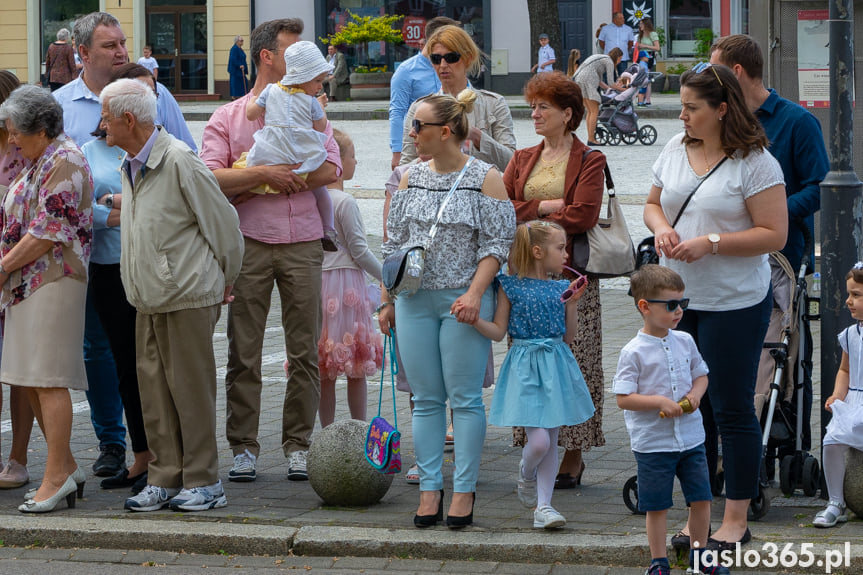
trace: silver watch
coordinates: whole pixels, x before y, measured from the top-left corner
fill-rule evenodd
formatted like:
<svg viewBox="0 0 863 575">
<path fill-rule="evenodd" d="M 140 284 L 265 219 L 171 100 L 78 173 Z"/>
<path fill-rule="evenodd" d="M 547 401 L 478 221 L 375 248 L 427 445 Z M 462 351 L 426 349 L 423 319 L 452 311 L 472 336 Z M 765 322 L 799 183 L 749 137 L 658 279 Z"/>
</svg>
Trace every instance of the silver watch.
<svg viewBox="0 0 863 575">
<path fill-rule="evenodd" d="M 109 193 L 105 199 L 105 206 L 111 209 L 113 208 L 114 200 L 114 195 L 112 192 L 110 195 Z"/>
</svg>

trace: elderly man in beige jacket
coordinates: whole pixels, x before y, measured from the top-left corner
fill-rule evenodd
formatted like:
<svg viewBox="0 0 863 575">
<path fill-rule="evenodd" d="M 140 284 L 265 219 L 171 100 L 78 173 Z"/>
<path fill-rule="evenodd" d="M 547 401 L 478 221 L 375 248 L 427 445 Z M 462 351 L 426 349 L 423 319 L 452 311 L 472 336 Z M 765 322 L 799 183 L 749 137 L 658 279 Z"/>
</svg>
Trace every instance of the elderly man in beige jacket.
<svg viewBox="0 0 863 575">
<path fill-rule="evenodd" d="M 239 274 L 243 252 L 238 215 L 222 193 L 212 173 L 188 146 L 155 125 L 156 99 L 152 89 L 136 80 L 119 80 L 103 88 L 101 126 L 107 131 L 107 143 L 127 152 L 121 170 L 123 192 L 121 274 L 127 297 L 137 310 L 136 329 L 137 367 L 146 436 L 155 458 L 149 463 L 148 484 L 143 491 L 125 502 L 125 508 L 134 511 L 153 511 L 168 505 L 174 510 L 195 511 L 223 507 L 227 504 L 219 477 L 216 435 L 216 371 L 212 337 L 222 304 L 231 301 L 231 285 Z"/>
</svg>

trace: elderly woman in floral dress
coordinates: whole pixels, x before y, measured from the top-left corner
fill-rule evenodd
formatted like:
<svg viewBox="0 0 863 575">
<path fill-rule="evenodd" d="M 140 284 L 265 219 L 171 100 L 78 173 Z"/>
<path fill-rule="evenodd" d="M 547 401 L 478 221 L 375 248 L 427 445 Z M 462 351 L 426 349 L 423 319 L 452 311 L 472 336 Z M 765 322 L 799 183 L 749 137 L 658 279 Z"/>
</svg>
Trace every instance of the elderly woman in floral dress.
<svg viewBox="0 0 863 575">
<path fill-rule="evenodd" d="M 0 247 L 0 306 L 6 311 L 6 334 L 0 366 L 0 382 L 25 388 L 47 443 L 47 458 L 42 483 L 18 509 L 24 513 L 51 512 L 64 497 L 69 507 L 74 507 L 76 490 L 82 496 L 85 476 L 75 461 L 70 448 L 72 409 L 69 389 L 87 389 L 82 353 L 87 272 L 92 235 L 92 182 L 87 162 L 74 142 L 63 134 L 63 110 L 47 90 L 26 84 L 16 89 L 0 107 L 0 118 L 9 134 L 9 141 L 19 149 L 27 164 L 10 186 L 0 208 L 3 226 Z"/>
</svg>

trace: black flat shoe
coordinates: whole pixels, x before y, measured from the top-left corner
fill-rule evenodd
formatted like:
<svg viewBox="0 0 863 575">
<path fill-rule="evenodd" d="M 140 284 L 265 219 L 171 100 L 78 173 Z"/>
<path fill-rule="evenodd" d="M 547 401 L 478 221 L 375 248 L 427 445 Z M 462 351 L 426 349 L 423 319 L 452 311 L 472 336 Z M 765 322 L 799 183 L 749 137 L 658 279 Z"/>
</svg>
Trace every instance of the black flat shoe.
<svg viewBox="0 0 863 575">
<path fill-rule="evenodd" d="M 472 524 L 473 516 L 473 512 L 476 496 L 475 491 L 472 494 L 472 499 L 471 512 L 466 516 L 456 516 L 448 515 L 446 521 L 447 527 L 451 529 L 461 529 Z"/>
<path fill-rule="evenodd" d="M 577 480 L 569 473 L 559 473 L 556 477 L 554 487 L 554 489 L 560 490 L 563 489 L 571 489 L 575 488 L 577 484 Z"/>
<path fill-rule="evenodd" d="M 132 486 L 130 490 L 133 495 L 137 495 L 146 487 L 149 473 L 145 472 L 137 477 L 139 477 Z"/>
<path fill-rule="evenodd" d="M 592 142 L 588 141 L 587 144 L 587 145 L 591 147 L 595 147 L 602 146 L 603 144 L 596 142 Z"/>
<path fill-rule="evenodd" d="M 736 544 L 739 543 L 742 545 L 748 543 L 751 539 L 751 533 L 748 527 L 747 528 L 743 535 L 739 541 L 723 541 L 714 539 L 710 536 L 705 549 L 712 550 L 724 551 L 727 550 L 734 551 L 736 548 Z"/>
<path fill-rule="evenodd" d="M 671 539 L 671 543 L 672 547 L 677 548 L 685 548 L 687 549 L 691 547 L 691 543 L 690 536 L 682 531 L 684 530 L 679 530 Z M 709 527 L 708 540 L 710 540 L 710 536 L 712 533 L 712 527 Z"/>
<path fill-rule="evenodd" d="M 146 477 L 147 473 L 146 471 L 141 474 L 134 476 L 130 476 L 128 469 L 123 469 L 117 474 L 111 477 L 105 479 L 100 482 L 100 487 L 103 489 L 110 489 L 130 487 L 136 483 L 142 476 Z"/>
<path fill-rule="evenodd" d="M 435 526 L 438 522 L 443 520 L 443 506 L 444 490 L 440 489 L 440 499 L 437 512 L 433 515 L 415 515 L 414 522 L 415 527 L 420 528 L 425 528 Z"/>
</svg>

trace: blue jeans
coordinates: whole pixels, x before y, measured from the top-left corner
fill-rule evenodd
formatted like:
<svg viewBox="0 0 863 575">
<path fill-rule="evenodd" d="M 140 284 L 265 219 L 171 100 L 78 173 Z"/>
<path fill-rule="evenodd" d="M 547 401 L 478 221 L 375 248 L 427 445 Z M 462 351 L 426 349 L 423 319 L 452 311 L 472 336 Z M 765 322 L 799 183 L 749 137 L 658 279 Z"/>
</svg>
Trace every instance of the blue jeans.
<svg viewBox="0 0 863 575">
<path fill-rule="evenodd" d="M 754 396 L 759 360 L 769 322 L 772 305 L 772 289 L 762 302 L 748 308 L 715 312 L 687 309 L 677 328 L 692 335 L 702 356 L 710 369 L 708 391 L 703 398 L 700 405 L 706 437 L 705 444 L 711 480 L 716 474 L 718 455 L 717 427 L 722 438 L 723 464 L 727 498 L 735 501 L 757 497 L 761 459 L 761 430 L 754 406 Z"/>
<path fill-rule="evenodd" d="M 400 296 L 395 305 L 399 347 L 404 369 L 414 395 L 413 434 L 421 491 L 436 491 L 443 488 L 442 466 L 446 426 L 446 403 L 448 398 L 453 414 L 456 468 L 453 481 L 454 492 L 467 493 L 475 491 L 486 430 L 486 418 L 482 395 L 482 387 L 491 342 L 470 325 L 458 322 L 450 313 L 450 306 L 467 288 L 439 290 L 420 290 L 412 296 Z M 482 297 L 480 316 L 490 321 L 494 313 L 494 296 L 490 287 Z"/>
<path fill-rule="evenodd" d="M 119 380 L 108 340 L 97 314 L 93 299 L 93 290 L 88 287 L 86 305 L 84 344 L 84 361 L 88 384 L 87 397 L 91 412 L 91 419 L 100 447 L 113 444 L 126 448 L 126 429 L 123 423 L 123 405 L 119 391 Z"/>
</svg>

